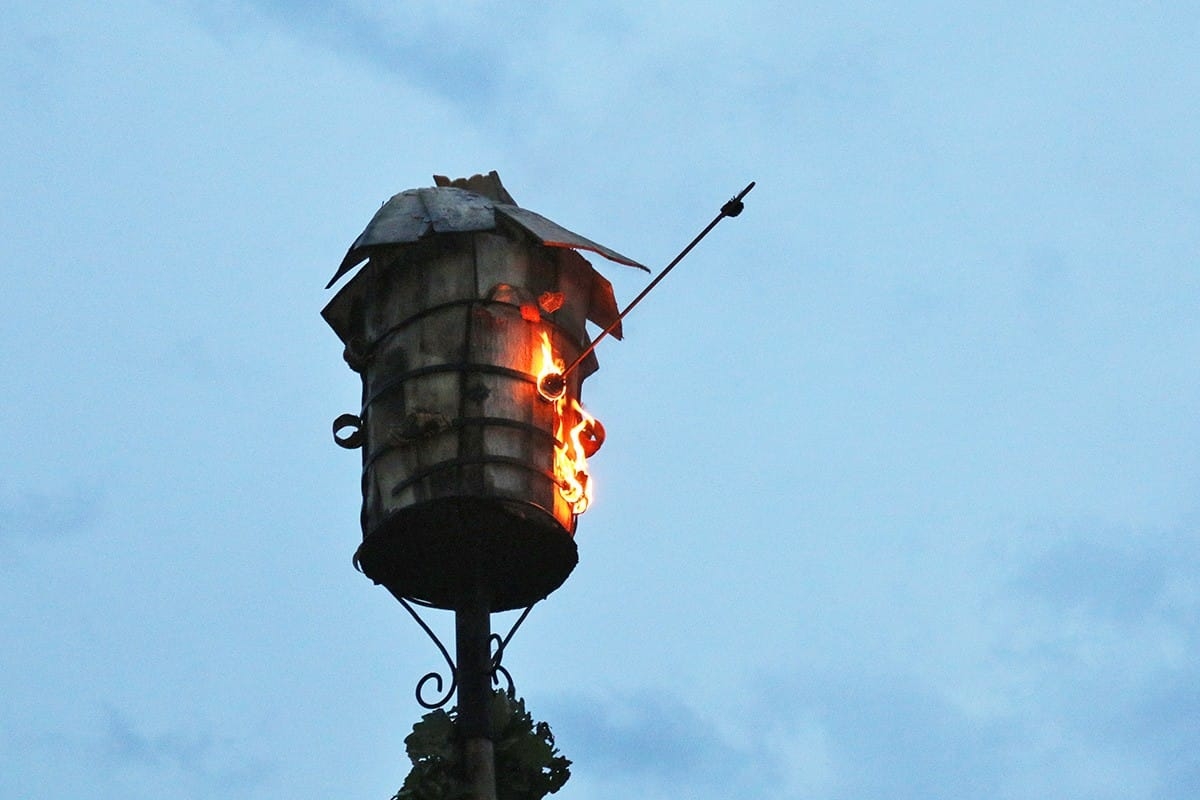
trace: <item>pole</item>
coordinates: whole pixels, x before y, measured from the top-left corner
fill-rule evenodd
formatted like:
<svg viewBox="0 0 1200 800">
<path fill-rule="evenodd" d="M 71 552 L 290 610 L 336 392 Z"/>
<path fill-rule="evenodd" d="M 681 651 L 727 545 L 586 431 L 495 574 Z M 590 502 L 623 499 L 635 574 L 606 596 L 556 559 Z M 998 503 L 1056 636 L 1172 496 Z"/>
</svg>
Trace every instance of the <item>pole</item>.
<svg viewBox="0 0 1200 800">
<path fill-rule="evenodd" d="M 488 604 L 482 592 L 477 592 L 472 602 L 455 611 L 457 665 L 458 723 L 467 781 L 471 788 L 471 800 L 496 800 L 494 753 L 490 720 L 491 681 L 490 618 Z"/>
</svg>

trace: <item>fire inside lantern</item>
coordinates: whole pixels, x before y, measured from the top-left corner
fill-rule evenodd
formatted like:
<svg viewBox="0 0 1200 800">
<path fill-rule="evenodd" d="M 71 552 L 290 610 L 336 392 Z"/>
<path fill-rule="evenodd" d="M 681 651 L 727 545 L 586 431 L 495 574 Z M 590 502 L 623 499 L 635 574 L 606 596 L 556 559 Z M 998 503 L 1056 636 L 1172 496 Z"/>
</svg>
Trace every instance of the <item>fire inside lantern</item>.
<svg viewBox="0 0 1200 800">
<path fill-rule="evenodd" d="M 493 612 L 529 605 L 560 586 L 579 559 L 572 534 L 593 496 L 587 461 L 603 442 L 603 428 L 580 404 L 581 384 L 598 368 L 586 327 L 588 321 L 619 336 L 620 315 L 610 283 L 576 251 L 592 251 L 616 262 L 645 269 L 629 259 L 515 204 L 494 173 L 463 180 L 436 179 L 436 187 L 404 191 L 385 203 L 347 253 L 335 281 L 366 260 L 321 313 L 346 345 L 345 361 L 363 377 L 363 401 L 360 413 L 341 415 L 334 426 L 353 433 L 335 436 L 344 447 L 362 447 L 363 473 L 362 541 L 355 558 L 363 572 L 398 596 L 441 608 L 456 609 L 484 594 Z"/>
<path fill-rule="evenodd" d="M 576 399 L 567 397 L 563 360 L 556 357 L 548 335 L 543 331 L 540 335 L 539 365 L 535 369 L 539 396 L 545 401 L 553 404 L 555 411 L 555 448 L 554 471 L 563 498 L 575 516 L 585 513 L 594 496 L 586 459 L 594 454 L 604 442 L 604 428 Z"/>
</svg>

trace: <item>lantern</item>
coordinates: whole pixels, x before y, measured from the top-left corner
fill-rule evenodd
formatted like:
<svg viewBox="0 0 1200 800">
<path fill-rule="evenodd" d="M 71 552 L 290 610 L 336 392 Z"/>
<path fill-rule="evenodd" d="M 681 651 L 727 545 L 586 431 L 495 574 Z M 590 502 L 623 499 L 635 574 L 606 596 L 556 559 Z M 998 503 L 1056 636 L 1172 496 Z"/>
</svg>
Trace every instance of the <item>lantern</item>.
<svg viewBox="0 0 1200 800">
<path fill-rule="evenodd" d="M 623 265 L 645 267 L 515 204 L 495 173 L 452 181 L 435 175 L 436 186 L 400 192 L 382 206 L 349 250 L 330 286 L 365 260 L 366 264 L 342 287 L 321 313 L 345 345 L 345 361 L 362 377 L 362 410 L 335 420 L 335 439 L 344 447 L 362 449 L 362 541 L 354 561 L 366 575 L 398 596 L 438 608 L 455 609 L 481 602 L 493 612 L 528 606 L 561 586 L 578 561 L 573 531 L 591 495 L 586 459 L 603 441 L 603 428 L 583 410 L 580 400 L 583 381 L 598 368 L 585 327 L 588 320 L 619 335 L 619 314 L 611 285 L 577 251 L 586 249 Z M 583 353 L 579 368 L 561 374 Z"/>
</svg>

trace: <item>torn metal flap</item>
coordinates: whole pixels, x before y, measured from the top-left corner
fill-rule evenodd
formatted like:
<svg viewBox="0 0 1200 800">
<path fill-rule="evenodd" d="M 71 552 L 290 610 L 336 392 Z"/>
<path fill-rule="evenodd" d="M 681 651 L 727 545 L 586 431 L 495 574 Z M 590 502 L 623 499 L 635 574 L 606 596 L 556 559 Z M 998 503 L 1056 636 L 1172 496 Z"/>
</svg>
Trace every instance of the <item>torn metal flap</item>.
<svg viewBox="0 0 1200 800">
<path fill-rule="evenodd" d="M 590 301 L 589 320 L 597 324 L 603 330 L 607 330 L 609 326 L 613 326 L 609 334 L 619 340 L 623 339 L 623 328 L 620 318 L 620 314 L 612 285 L 608 280 L 597 274 L 597 279 L 593 283 Z"/>
<path fill-rule="evenodd" d="M 588 288 L 586 318 L 604 330 L 615 323 L 611 335 L 618 339 L 623 339 L 623 331 L 619 319 L 619 311 L 612 284 L 593 268 L 591 264 L 576 251 L 564 248 L 560 253 L 558 262 L 561 269 L 575 273 L 571 283 Z"/>
<path fill-rule="evenodd" d="M 568 230 L 548 219 L 532 211 L 513 205 L 497 204 L 494 209 L 531 234 L 546 246 L 588 250 L 596 253 L 612 261 L 650 272 L 647 267 L 613 250 Z"/>
<path fill-rule="evenodd" d="M 577 369 L 582 381 L 599 370 L 599 363 L 594 351 L 589 351 Z M 591 338 L 585 335 L 583 345 L 585 349 L 590 348 L 592 343 Z"/>
</svg>

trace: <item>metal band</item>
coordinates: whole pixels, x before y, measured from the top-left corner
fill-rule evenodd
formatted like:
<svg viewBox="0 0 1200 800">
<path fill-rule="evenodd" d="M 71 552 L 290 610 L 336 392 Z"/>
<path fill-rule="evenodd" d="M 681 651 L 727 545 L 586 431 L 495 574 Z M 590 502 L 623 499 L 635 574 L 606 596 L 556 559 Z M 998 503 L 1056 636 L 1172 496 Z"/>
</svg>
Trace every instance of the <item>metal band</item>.
<svg viewBox="0 0 1200 800">
<path fill-rule="evenodd" d="M 375 350 L 383 341 L 417 321 L 430 316 L 449 310 L 461 307 L 484 306 L 500 306 L 510 308 L 520 314 L 520 306 L 505 301 L 482 298 L 472 298 L 452 301 L 425 308 L 386 329 L 376 338 L 370 342 L 362 342 L 362 351 L 356 350 L 353 354 L 361 359 L 367 360 L 372 357 Z M 542 317 L 542 323 L 547 324 L 567 335 L 568 339 L 572 338 L 567 330 L 552 320 Z"/>
<path fill-rule="evenodd" d="M 438 433 L 460 430 L 465 427 L 480 426 L 502 427 L 518 430 L 545 439 L 548 446 L 553 447 L 558 445 L 558 441 L 550 431 L 536 425 L 518 420 L 499 417 L 469 417 L 451 421 L 449 425 Z M 365 456 L 363 465 L 364 475 L 377 459 L 388 453 L 401 448 L 393 442 L 389 441 Z"/>
<path fill-rule="evenodd" d="M 441 471 L 463 466 L 474 465 L 498 464 L 517 467 L 544 477 L 556 486 L 561 485 L 552 472 L 541 469 L 517 458 L 500 456 L 484 456 L 480 457 L 463 457 L 447 460 L 431 466 L 416 473 L 392 488 L 391 495 L 395 497 L 407 488 L 420 482 Z"/>
<path fill-rule="evenodd" d="M 371 342 L 363 342 L 363 350 L 355 354 L 365 358 L 370 358 L 381 342 L 413 323 L 430 316 L 449 310 L 461 307 L 469 307 L 477 305 L 502 305 L 509 306 L 519 311 L 519 307 L 500 301 L 477 298 L 470 298 L 447 302 L 425 308 L 389 327 Z"/>
<path fill-rule="evenodd" d="M 431 374 L 451 372 L 486 374 L 505 376 L 512 379 L 536 384 L 536 377 L 527 372 L 491 364 L 457 363 L 445 363 L 416 368 L 396 375 L 373 391 L 371 395 L 365 399 L 361 413 L 365 416 L 370 405 L 384 395 L 398 388 L 409 380 Z"/>
</svg>

